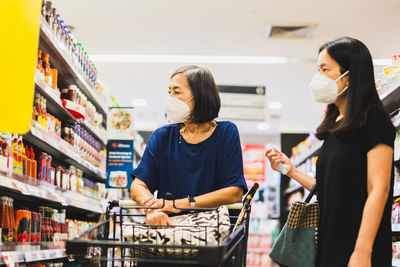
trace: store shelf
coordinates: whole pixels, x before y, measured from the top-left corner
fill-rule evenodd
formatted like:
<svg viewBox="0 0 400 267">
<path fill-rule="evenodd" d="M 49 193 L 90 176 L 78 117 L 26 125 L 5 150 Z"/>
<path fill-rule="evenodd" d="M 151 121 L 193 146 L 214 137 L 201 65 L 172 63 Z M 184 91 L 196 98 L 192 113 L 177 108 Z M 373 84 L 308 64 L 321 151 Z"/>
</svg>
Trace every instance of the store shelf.
<svg viewBox="0 0 400 267">
<path fill-rule="evenodd" d="M 87 119 L 82 122 L 75 119 L 63 106 L 61 102 L 60 97 L 56 94 L 55 90 L 50 87 L 42 80 L 37 76 L 35 76 L 35 86 L 39 93 L 44 96 L 48 100 L 47 104 L 47 108 L 55 115 L 60 119 L 66 120 L 69 122 L 80 122 L 93 137 L 98 140 L 104 147 L 107 143 L 107 139 L 106 132 L 101 132 L 101 130 L 92 125 Z"/>
<path fill-rule="evenodd" d="M 285 195 L 289 195 L 294 193 L 297 192 L 303 188 L 301 185 L 297 185 L 286 189 L 284 192 Z"/>
<path fill-rule="evenodd" d="M 96 129 L 88 120 L 83 120 L 85 121 L 81 124 L 88 130 L 88 132 L 105 146 L 107 143 L 107 135 L 105 131 L 103 132 L 102 133 L 100 129 Z"/>
<path fill-rule="evenodd" d="M 19 177 L 19 180 L 10 177 L 4 174 L 0 173 L 0 188 L 9 190 L 20 193 L 26 196 L 30 196 L 39 199 L 48 201 L 59 204 L 68 207 L 68 206 L 91 212 L 98 213 L 104 213 L 103 205 L 101 201 L 89 198 L 80 194 L 69 191 L 62 191 L 51 185 L 45 182 L 38 181 L 34 179 L 26 177 Z"/>
<path fill-rule="evenodd" d="M 48 133 L 40 128 L 37 124 L 33 124 L 30 129 L 30 133 L 24 135 L 24 139 L 37 146 L 52 155 L 58 158 L 83 170 L 87 174 L 94 177 L 99 181 L 104 181 L 106 176 L 105 172 L 101 171 L 100 169 L 81 157 L 75 149 L 68 143 L 59 137 Z"/>
<path fill-rule="evenodd" d="M 247 248 L 247 252 L 263 253 L 269 253 L 271 250 L 272 249 L 262 248 Z"/>
<path fill-rule="evenodd" d="M 310 158 L 317 155 L 319 152 L 322 146 L 322 141 L 321 143 L 314 145 L 311 149 L 310 147 L 309 151 L 305 152 L 304 155 L 297 159 L 298 160 L 293 161 L 293 165 L 296 167 L 298 167 L 301 165 Z"/>
<path fill-rule="evenodd" d="M 97 110 L 103 113 L 105 120 L 107 116 L 106 104 L 102 101 L 101 101 L 95 92 L 95 90 L 83 76 L 81 72 L 75 64 L 71 57 L 65 51 L 64 45 L 58 40 L 50 28 L 47 22 L 41 17 L 40 26 L 40 37 L 49 48 L 55 53 L 60 65 L 67 71 L 68 71 L 77 84 L 81 90 L 88 98 L 97 108 Z"/>
<path fill-rule="evenodd" d="M 42 250 L 20 251 L 22 250 L 14 251 L 8 251 L 0 252 L 0 264 L 5 264 L 4 259 L 5 256 L 11 257 L 14 263 L 19 263 L 30 262 L 41 261 L 57 259 L 64 258 L 66 257 L 66 253 L 65 249 L 49 249 L 47 250 Z"/>
<path fill-rule="evenodd" d="M 400 267 L 400 259 L 392 259 L 392 266 L 395 267 Z"/>
<path fill-rule="evenodd" d="M 400 232 L 400 224 L 392 224 L 392 232 Z"/>
<path fill-rule="evenodd" d="M 56 93 L 54 89 L 53 89 L 49 86 L 40 78 L 36 75 L 35 78 L 35 87 L 39 93 L 47 99 L 47 108 L 56 116 L 61 119 L 62 118 L 63 120 L 67 120 L 68 122 L 75 121 L 74 117 L 63 107 L 60 98 Z"/>
<path fill-rule="evenodd" d="M 388 106 L 399 97 L 400 97 L 400 84 L 399 84 L 395 86 L 394 85 L 393 90 L 391 90 L 387 93 L 385 95 L 381 96 L 381 100 L 384 106 L 386 107 Z"/>
</svg>

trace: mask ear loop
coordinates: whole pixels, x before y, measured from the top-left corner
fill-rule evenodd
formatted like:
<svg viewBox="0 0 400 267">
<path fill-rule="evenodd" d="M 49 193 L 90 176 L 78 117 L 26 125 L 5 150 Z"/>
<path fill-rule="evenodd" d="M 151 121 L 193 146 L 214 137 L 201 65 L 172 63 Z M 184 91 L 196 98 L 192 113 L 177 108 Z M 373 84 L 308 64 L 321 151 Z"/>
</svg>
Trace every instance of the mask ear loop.
<svg viewBox="0 0 400 267">
<path fill-rule="evenodd" d="M 337 79 L 334 81 L 336 82 L 342 78 L 350 72 L 348 71 L 347 71 L 344 73 Z M 349 86 L 346 86 L 341 92 L 337 94 L 337 97 L 341 95 L 347 90 Z"/>
<path fill-rule="evenodd" d="M 195 98 L 194 97 L 193 95 L 191 98 L 184 102 L 186 103 Z"/>
<path fill-rule="evenodd" d="M 349 73 L 349 69 L 348 71 L 344 72 L 341 76 L 336 79 L 335 82 L 339 81 L 341 79 L 346 75 Z"/>
</svg>

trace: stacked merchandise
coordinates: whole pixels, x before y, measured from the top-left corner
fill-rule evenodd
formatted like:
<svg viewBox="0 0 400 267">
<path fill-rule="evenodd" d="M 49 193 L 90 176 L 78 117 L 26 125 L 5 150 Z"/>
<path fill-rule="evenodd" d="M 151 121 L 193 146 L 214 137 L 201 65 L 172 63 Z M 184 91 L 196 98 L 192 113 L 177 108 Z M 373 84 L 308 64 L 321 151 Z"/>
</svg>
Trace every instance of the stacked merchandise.
<svg viewBox="0 0 400 267">
<path fill-rule="evenodd" d="M 378 74 L 378 78 L 376 80 L 376 85 L 378 93 L 379 94 L 381 98 L 383 98 L 389 94 L 394 90 L 400 86 L 400 55 L 396 55 L 392 57 L 392 65 L 385 67 L 382 72 Z"/>
<path fill-rule="evenodd" d="M 109 192 L 104 186 L 106 159 L 106 127 L 107 115 L 105 85 L 98 81 L 98 71 L 81 44 L 76 41 L 68 27 L 50 1 L 43 1 L 42 17 L 40 23 L 40 36 L 35 78 L 35 90 L 30 132 L 24 135 L 18 135 L 0 132 L 0 265 L 11 260 L 23 266 L 81 266 L 69 263 L 65 254 L 65 241 L 70 238 L 75 238 L 97 222 L 104 211 L 104 197 L 118 198 L 127 195 L 127 192 Z"/>
<path fill-rule="evenodd" d="M 258 201 L 257 202 L 253 202 L 252 207 L 251 217 L 248 240 L 248 246 L 247 253 L 246 266 L 256 266 L 271 267 L 275 266 L 271 259 L 270 260 L 269 254 L 273 244 L 273 241 L 279 231 L 279 221 L 270 216 L 277 212 L 269 209 L 268 201 L 264 202 Z"/>
</svg>

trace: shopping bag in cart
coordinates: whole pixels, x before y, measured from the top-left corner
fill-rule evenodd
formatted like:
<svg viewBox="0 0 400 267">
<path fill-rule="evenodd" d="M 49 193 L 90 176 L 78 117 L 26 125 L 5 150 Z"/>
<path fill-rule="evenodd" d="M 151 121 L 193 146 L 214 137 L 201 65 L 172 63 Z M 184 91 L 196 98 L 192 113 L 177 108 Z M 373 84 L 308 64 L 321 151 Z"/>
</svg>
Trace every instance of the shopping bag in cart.
<svg viewBox="0 0 400 267">
<path fill-rule="evenodd" d="M 220 244 L 222 240 L 230 234 L 230 220 L 228 210 L 226 206 L 222 206 L 215 210 L 200 212 L 194 212 L 187 214 L 176 216 L 170 218 L 172 227 L 166 226 L 162 228 L 158 228 L 150 227 L 146 224 L 130 223 L 124 223 L 123 228 L 123 235 L 126 240 L 151 244 L 175 245 L 206 245 L 215 246 Z"/>
<path fill-rule="evenodd" d="M 282 265 L 290 267 L 314 267 L 317 247 L 317 235 L 319 220 L 319 209 L 318 202 L 309 203 L 315 192 L 315 185 L 304 202 L 297 202 L 293 203 L 286 223 L 271 250 L 270 257 L 276 262 Z"/>
</svg>

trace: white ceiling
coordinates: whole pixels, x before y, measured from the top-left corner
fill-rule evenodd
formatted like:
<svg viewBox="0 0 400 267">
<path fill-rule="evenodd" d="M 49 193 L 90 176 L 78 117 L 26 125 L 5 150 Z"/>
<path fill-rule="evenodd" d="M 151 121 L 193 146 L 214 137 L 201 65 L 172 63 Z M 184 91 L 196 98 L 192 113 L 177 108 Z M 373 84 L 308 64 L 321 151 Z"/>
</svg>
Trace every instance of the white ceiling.
<svg viewBox="0 0 400 267">
<path fill-rule="evenodd" d="M 243 136 L 262 136 L 276 140 L 276 136 L 280 131 L 301 132 L 312 131 L 321 119 L 324 106 L 313 103 L 307 88 L 309 81 L 316 70 L 315 62 L 319 45 L 327 41 L 345 35 L 359 38 L 369 47 L 374 58 L 387 58 L 399 53 L 400 36 L 398 29 L 398 11 L 400 7 L 400 0 L 378 1 L 358 1 L 285 0 L 281 1 L 259 0 L 204 0 L 200 1 L 184 0 L 116 0 L 112 1 L 100 0 L 53 0 L 55 6 L 67 24 L 75 26 L 74 34 L 91 55 L 113 54 L 154 55 L 216 55 L 239 56 L 275 56 L 302 59 L 297 63 L 263 65 L 251 64 L 201 64 L 211 69 L 218 84 L 245 85 L 266 85 L 268 101 L 281 101 L 284 107 L 279 111 L 280 119 L 270 119 L 271 129 L 265 132 L 257 132 L 255 122 L 238 122 L 239 128 Z M 166 96 L 170 73 L 183 64 L 173 63 L 132 63 L 100 62 L 97 65 L 101 77 L 121 105 L 130 105 L 132 98 L 146 98 L 149 106 L 137 109 L 136 119 L 140 121 L 152 121 L 157 125 L 163 123 L 163 104 Z M 316 23 L 318 26 L 312 38 L 304 40 L 264 40 L 267 25 L 273 23 L 283 25 Z"/>
</svg>

